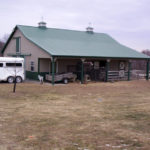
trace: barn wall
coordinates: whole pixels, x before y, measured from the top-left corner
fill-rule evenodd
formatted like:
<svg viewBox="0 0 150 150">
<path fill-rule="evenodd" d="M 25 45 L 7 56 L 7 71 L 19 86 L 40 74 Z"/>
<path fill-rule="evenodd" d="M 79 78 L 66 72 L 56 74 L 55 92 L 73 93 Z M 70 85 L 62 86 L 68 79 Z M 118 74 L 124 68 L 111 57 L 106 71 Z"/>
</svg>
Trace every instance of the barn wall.
<svg viewBox="0 0 150 150">
<path fill-rule="evenodd" d="M 128 61 L 126 60 L 111 60 L 110 63 L 110 71 L 119 71 L 120 69 L 120 65 L 119 67 L 120 63 L 120 62 L 124 62 L 125 66 L 125 71 L 129 70 L 128 69 Z"/>
<path fill-rule="evenodd" d="M 72 67 L 73 69 L 74 67 L 73 66 L 76 66 L 77 64 L 80 60 L 68 59 L 64 60 L 63 58 L 63 60 L 59 59 L 57 61 L 58 65 L 58 69 L 57 67 L 59 73 L 66 72 L 70 71 L 68 70 L 70 65 L 70 70 L 72 65 Z"/>
<path fill-rule="evenodd" d="M 39 65 L 40 69 L 40 72 L 50 72 L 51 68 L 51 60 L 49 59 L 40 59 L 40 64 L 39 62 L 40 67 Z"/>
<path fill-rule="evenodd" d="M 26 68 L 26 71 L 31 71 L 31 67 L 30 66 L 32 60 L 34 63 L 34 72 L 37 72 L 38 70 L 38 58 L 50 58 L 50 55 L 46 52 L 42 50 L 37 46 L 24 37 L 24 35 L 18 30 L 17 29 L 14 35 L 9 43 L 6 48 L 4 52 L 4 56 L 7 57 L 10 53 L 12 54 L 16 54 L 16 40 L 13 38 L 17 37 L 21 37 L 21 44 L 20 42 L 21 49 L 21 53 L 24 54 L 31 54 L 31 56 L 26 56 L 25 58 L 26 66 L 25 64 Z"/>
</svg>

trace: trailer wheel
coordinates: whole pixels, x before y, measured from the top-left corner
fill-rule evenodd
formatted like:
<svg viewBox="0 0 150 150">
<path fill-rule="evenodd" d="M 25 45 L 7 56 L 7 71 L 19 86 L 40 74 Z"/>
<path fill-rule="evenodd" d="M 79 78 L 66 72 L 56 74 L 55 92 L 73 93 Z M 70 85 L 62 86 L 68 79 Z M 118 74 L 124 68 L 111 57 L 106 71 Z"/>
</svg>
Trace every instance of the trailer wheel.
<svg viewBox="0 0 150 150">
<path fill-rule="evenodd" d="M 14 77 L 10 76 L 10 78 L 9 76 L 7 80 L 8 82 L 9 83 L 13 83 L 14 81 Z"/>
<path fill-rule="evenodd" d="M 17 76 L 16 79 L 16 83 L 21 83 L 22 82 L 22 78 L 19 76 Z"/>
<path fill-rule="evenodd" d="M 64 84 L 68 84 L 68 79 L 66 78 L 64 79 L 63 80 Z"/>
</svg>

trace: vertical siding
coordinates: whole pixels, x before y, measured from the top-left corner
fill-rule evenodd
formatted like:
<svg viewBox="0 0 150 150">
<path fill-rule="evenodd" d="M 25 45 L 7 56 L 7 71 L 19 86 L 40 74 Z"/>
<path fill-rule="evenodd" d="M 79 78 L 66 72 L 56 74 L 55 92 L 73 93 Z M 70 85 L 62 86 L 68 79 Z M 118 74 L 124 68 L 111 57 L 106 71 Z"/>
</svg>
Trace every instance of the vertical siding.
<svg viewBox="0 0 150 150">
<path fill-rule="evenodd" d="M 77 62 L 81 61 L 79 60 L 75 59 L 77 60 L 72 59 L 68 59 L 64 60 L 63 58 L 63 60 L 59 59 L 57 60 L 58 62 L 58 72 L 60 73 L 69 71 L 67 70 L 68 66 L 75 65 L 77 65 Z"/>
<path fill-rule="evenodd" d="M 125 71 L 129 70 L 128 69 L 128 61 L 126 60 L 111 60 L 110 63 L 110 71 L 119 71 L 121 69 L 119 68 L 120 62 L 124 62 L 125 66 Z"/>
</svg>

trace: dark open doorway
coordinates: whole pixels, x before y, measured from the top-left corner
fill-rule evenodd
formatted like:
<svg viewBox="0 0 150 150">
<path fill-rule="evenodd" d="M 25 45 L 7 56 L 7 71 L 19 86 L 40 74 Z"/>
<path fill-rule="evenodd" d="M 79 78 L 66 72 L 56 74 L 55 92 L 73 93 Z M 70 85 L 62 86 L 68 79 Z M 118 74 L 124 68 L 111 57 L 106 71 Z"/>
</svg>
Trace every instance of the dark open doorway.
<svg viewBox="0 0 150 150">
<path fill-rule="evenodd" d="M 95 61 L 91 60 L 93 61 L 88 60 L 90 61 L 85 61 L 84 64 L 84 75 L 88 75 L 90 78 L 90 80 L 95 81 L 104 81 L 105 79 L 105 73 L 106 63 L 105 59 L 103 62 L 103 60 L 101 61 L 97 60 L 99 61 Z M 81 62 L 78 62 L 76 66 L 77 74 L 78 79 L 81 80 Z"/>
</svg>

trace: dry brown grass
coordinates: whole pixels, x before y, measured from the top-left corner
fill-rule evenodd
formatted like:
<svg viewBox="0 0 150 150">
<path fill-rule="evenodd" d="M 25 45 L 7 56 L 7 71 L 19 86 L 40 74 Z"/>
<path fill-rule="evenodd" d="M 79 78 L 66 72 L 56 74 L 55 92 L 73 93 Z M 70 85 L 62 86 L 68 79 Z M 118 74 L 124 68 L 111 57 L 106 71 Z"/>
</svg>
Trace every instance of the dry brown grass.
<svg viewBox="0 0 150 150">
<path fill-rule="evenodd" d="M 108 83 L 92 83 L 83 85 L 79 84 L 57 85 L 53 87 L 48 84 L 41 85 L 37 83 L 26 83 L 18 84 L 16 94 L 12 93 L 12 85 L 6 84 L 0 84 L 0 150 L 88 150 L 107 150 L 111 149 L 132 150 L 138 149 L 143 150 L 150 150 L 150 82 L 144 81 L 139 81 Z"/>
</svg>

